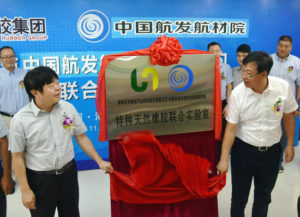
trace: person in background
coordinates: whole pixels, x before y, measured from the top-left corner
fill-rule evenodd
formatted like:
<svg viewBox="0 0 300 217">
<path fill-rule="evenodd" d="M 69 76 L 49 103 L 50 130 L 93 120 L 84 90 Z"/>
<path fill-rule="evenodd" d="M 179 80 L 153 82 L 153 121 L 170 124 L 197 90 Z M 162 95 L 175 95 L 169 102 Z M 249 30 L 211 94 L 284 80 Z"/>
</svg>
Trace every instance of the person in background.
<svg viewBox="0 0 300 217">
<path fill-rule="evenodd" d="M 11 154 L 8 150 L 8 143 L 7 139 L 8 129 L 5 124 L 3 120 L 1 114 L 0 116 L 0 152 L 1 156 L 0 161 L 0 178 L 1 182 L 0 189 L 0 217 L 6 217 L 6 195 L 10 193 L 13 187 L 13 183 L 11 173 Z M 2 163 L 1 161 L 2 158 Z M 3 168 L 2 166 L 3 163 Z"/>
<path fill-rule="evenodd" d="M 228 162 L 231 149 L 231 164 L 232 186 L 231 211 L 231 217 L 244 217 L 244 210 L 247 203 L 252 182 L 254 179 L 254 200 L 252 210 L 252 217 L 267 217 L 269 203 L 271 202 L 271 193 L 275 185 L 278 174 L 278 162 L 280 158 L 281 146 L 279 142 L 282 132 L 280 124 L 283 119 L 288 140 L 288 144 L 285 153 L 285 160 L 287 163 L 292 161 L 294 157 L 294 148 L 295 112 L 298 106 L 291 89 L 288 83 L 284 80 L 276 77 L 268 76 L 273 63 L 272 58 L 266 53 L 261 51 L 257 51 L 249 54 L 243 61 L 243 69 L 242 74 L 243 82 L 233 89 L 229 100 L 227 116 L 226 115 L 227 124 L 223 140 L 221 158 L 217 166 L 220 175 L 228 171 L 229 164 Z"/>
<path fill-rule="evenodd" d="M 207 50 L 212 53 L 216 55 L 220 61 L 219 60 L 220 65 L 221 81 L 221 87 L 222 107 L 223 114 L 222 123 L 222 131 L 221 138 L 223 138 L 224 133 L 226 124 L 226 120 L 225 119 L 227 112 L 227 101 L 229 97 L 232 90 L 232 85 L 233 79 L 232 74 L 232 70 L 230 66 L 222 61 L 221 56 L 222 52 L 220 44 L 216 42 L 212 42 L 207 46 Z M 219 161 L 221 150 L 221 146 L 222 142 L 219 142 L 218 145 L 217 158 Z"/>
<path fill-rule="evenodd" d="M 251 49 L 249 45 L 245 44 L 241 44 L 237 49 L 237 60 L 239 64 L 239 66 L 234 67 L 232 71 L 233 71 L 233 88 L 234 88 L 243 81 L 242 78 L 241 74 L 242 68 L 242 64 L 243 60 L 251 51 Z"/>
<path fill-rule="evenodd" d="M 10 127 L 10 122 L 12 117 L 22 108 L 29 103 L 29 98 L 25 90 L 23 81 L 26 74 L 26 71 L 15 66 L 16 62 L 16 56 L 13 48 L 8 46 L 4 46 L 0 48 L 0 60 L 2 64 L 2 68 L 0 70 L 0 114 L 2 115 L 5 122 L 8 128 Z"/>
<path fill-rule="evenodd" d="M 29 103 L 29 99 L 24 87 L 24 83 L 23 81 L 26 71 L 15 66 L 16 64 L 16 57 L 15 52 L 13 48 L 8 46 L 4 46 L 0 48 L 0 59 L 2 66 L 0 70 L 0 113 L 2 116 L 5 123 L 8 128 L 10 127 L 10 122 L 14 114 L 15 114 L 22 108 Z M 10 194 L 14 193 L 15 189 L 14 186 L 11 190 Z"/>
<path fill-rule="evenodd" d="M 9 144 L 12 154 L 12 160 L 17 179 L 19 183 L 22 196 L 22 201 L 24 206 L 29 209 L 32 217 L 53 217 L 57 207 L 59 217 L 79 217 L 79 197 L 78 174 L 76 165 L 74 159 L 74 154 L 72 138 L 74 136 L 81 149 L 91 157 L 97 163 L 99 167 L 107 172 L 112 172 L 113 168 L 111 163 L 105 161 L 99 156 L 90 140 L 85 133 L 87 129 L 73 105 L 60 99 L 61 93 L 61 87 L 58 80 L 57 74 L 51 69 L 47 67 L 37 67 L 27 73 L 24 79 L 24 83 L 26 90 L 32 101 L 17 113 L 12 119 L 10 131 Z"/>
<path fill-rule="evenodd" d="M 270 76 L 275 76 L 283 79 L 287 81 L 291 88 L 295 98 L 300 99 L 300 62 L 299 58 L 291 54 L 290 53 L 292 49 L 292 39 L 289 35 L 284 35 L 279 38 L 277 46 L 277 52 L 271 55 L 273 62 L 273 66 L 270 72 Z M 284 130 L 280 141 L 282 148 L 281 158 L 279 162 L 279 172 L 283 172 L 284 170 L 282 163 L 283 161 L 283 155 L 287 140 L 286 135 Z M 297 119 L 296 123 L 300 122 Z M 283 127 L 283 122 L 281 126 Z M 298 119 L 298 116 L 295 117 Z M 298 133 L 300 132 L 295 132 Z"/>
</svg>

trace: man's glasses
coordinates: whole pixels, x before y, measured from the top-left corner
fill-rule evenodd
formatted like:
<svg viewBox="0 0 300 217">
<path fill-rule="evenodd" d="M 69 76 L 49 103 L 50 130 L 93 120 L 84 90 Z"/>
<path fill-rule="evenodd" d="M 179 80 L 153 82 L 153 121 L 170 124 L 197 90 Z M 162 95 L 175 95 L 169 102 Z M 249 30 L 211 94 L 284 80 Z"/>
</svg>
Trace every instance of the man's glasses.
<svg viewBox="0 0 300 217">
<path fill-rule="evenodd" d="M 10 59 L 14 59 L 16 57 L 14 56 L 9 56 L 5 57 L 0 57 L 2 59 L 6 60 Z"/>
<path fill-rule="evenodd" d="M 242 67 L 241 74 L 244 74 L 246 78 L 247 77 L 249 79 L 251 79 L 255 77 L 257 75 L 261 73 L 259 72 L 258 72 L 254 74 L 252 74 L 248 72 L 247 71 L 244 67 Z"/>
</svg>

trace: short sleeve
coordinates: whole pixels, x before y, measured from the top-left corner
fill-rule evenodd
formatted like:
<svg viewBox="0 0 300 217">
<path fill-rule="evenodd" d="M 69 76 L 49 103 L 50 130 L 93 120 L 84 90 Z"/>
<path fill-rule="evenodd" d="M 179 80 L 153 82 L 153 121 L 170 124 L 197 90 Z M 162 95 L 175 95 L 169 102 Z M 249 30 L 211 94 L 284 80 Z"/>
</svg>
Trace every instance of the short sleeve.
<svg viewBox="0 0 300 217">
<path fill-rule="evenodd" d="M 297 110 L 298 106 L 297 102 L 291 89 L 289 85 L 287 85 L 287 89 L 288 89 L 287 93 L 287 97 L 286 97 L 287 99 L 285 103 L 284 110 L 283 112 L 286 113 L 290 113 Z"/>
<path fill-rule="evenodd" d="M 11 121 L 9 134 L 9 150 L 12 152 L 22 152 L 25 150 L 26 142 L 25 131 L 21 123 L 18 123 L 18 120 L 17 120 L 13 118 Z"/>
<path fill-rule="evenodd" d="M 239 120 L 240 113 L 239 111 L 240 109 L 237 91 L 233 90 L 229 98 L 228 104 L 228 108 L 226 118 L 227 121 L 233 124 L 238 124 Z"/>
</svg>

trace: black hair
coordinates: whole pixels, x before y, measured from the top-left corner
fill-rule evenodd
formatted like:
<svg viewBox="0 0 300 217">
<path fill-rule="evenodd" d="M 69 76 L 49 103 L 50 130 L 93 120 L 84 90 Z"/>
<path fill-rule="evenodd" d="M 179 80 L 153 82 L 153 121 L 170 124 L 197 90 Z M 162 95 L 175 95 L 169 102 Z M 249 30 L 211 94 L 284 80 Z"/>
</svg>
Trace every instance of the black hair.
<svg viewBox="0 0 300 217">
<path fill-rule="evenodd" d="M 32 90 L 36 90 L 42 92 L 43 92 L 43 89 L 44 85 L 52 83 L 54 79 L 58 79 L 58 77 L 55 71 L 48 67 L 40 66 L 33 69 L 28 72 L 27 73 L 24 78 L 24 84 L 26 91 L 30 98 L 34 98 L 30 91 Z"/>
<path fill-rule="evenodd" d="M 15 52 L 13 48 L 9 46 L 4 46 L 0 48 L 0 56 L 2 51 L 2 50 L 6 49 L 10 49 L 13 50 L 13 51 L 15 55 Z"/>
<path fill-rule="evenodd" d="M 248 55 L 251 51 L 251 49 L 249 45 L 245 44 L 241 44 L 237 49 L 237 52 L 248 53 Z"/>
<path fill-rule="evenodd" d="M 268 75 L 271 69 L 273 64 L 273 60 L 272 59 L 266 52 L 262 51 L 254 51 L 249 54 L 243 59 L 243 63 L 244 65 L 250 62 L 255 62 L 257 66 L 257 69 L 258 73 L 263 73 L 261 72 L 267 71 L 267 75 Z"/>
<path fill-rule="evenodd" d="M 278 43 L 281 41 L 289 41 L 292 45 L 292 37 L 288 35 L 284 35 L 280 37 L 278 41 Z"/>
<path fill-rule="evenodd" d="M 207 49 L 208 51 L 210 47 L 216 45 L 218 45 L 220 48 L 221 50 L 221 45 L 219 43 L 215 42 L 212 42 L 207 45 Z"/>
</svg>

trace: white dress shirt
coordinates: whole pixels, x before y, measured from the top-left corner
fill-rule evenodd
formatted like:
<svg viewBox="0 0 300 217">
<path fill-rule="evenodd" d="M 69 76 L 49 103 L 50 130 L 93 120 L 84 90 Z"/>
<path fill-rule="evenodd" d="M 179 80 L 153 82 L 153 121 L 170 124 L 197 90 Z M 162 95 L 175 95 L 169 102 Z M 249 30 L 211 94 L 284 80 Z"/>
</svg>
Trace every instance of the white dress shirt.
<svg viewBox="0 0 300 217">
<path fill-rule="evenodd" d="M 243 83 L 240 84 L 233 90 L 229 99 L 228 108 L 228 112 L 226 118 L 227 121 L 234 124 L 238 124 L 238 127 L 236 136 L 248 144 L 259 147 L 262 146 L 271 146 L 279 142 L 282 133 L 281 128 L 281 120 L 283 116 L 283 113 L 289 113 L 295 111 L 298 106 L 292 91 L 288 83 L 282 79 L 276 77 L 268 76 L 268 85 L 262 94 L 254 92 L 251 88 L 247 88 Z M 277 102 L 279 109 L 279 111 L 274 111 L 273 108 Z"/>
<path fill-rule="evenodd" d="M 17 113 L 13 118 L 11 122 L 9 142 L 10 150 L 13 152 L 24 152 L 25 163 L 27 168 L 37 171 L 48 171 L 62 168 L 63 166 L 74 158 L 74 153 L 72 140 L 72 136 L 84 133 L 87 129 L 73 105 L 67 102 L 60 100 L 54 107 L 50 113 L 39 109 L 32 99 L 31 103 L 26 106 Z M 63 123 L 67 116 L 73 121 L 72 125 L 76 128 L 70 129 L 65 129 Z"/>
</svg>

